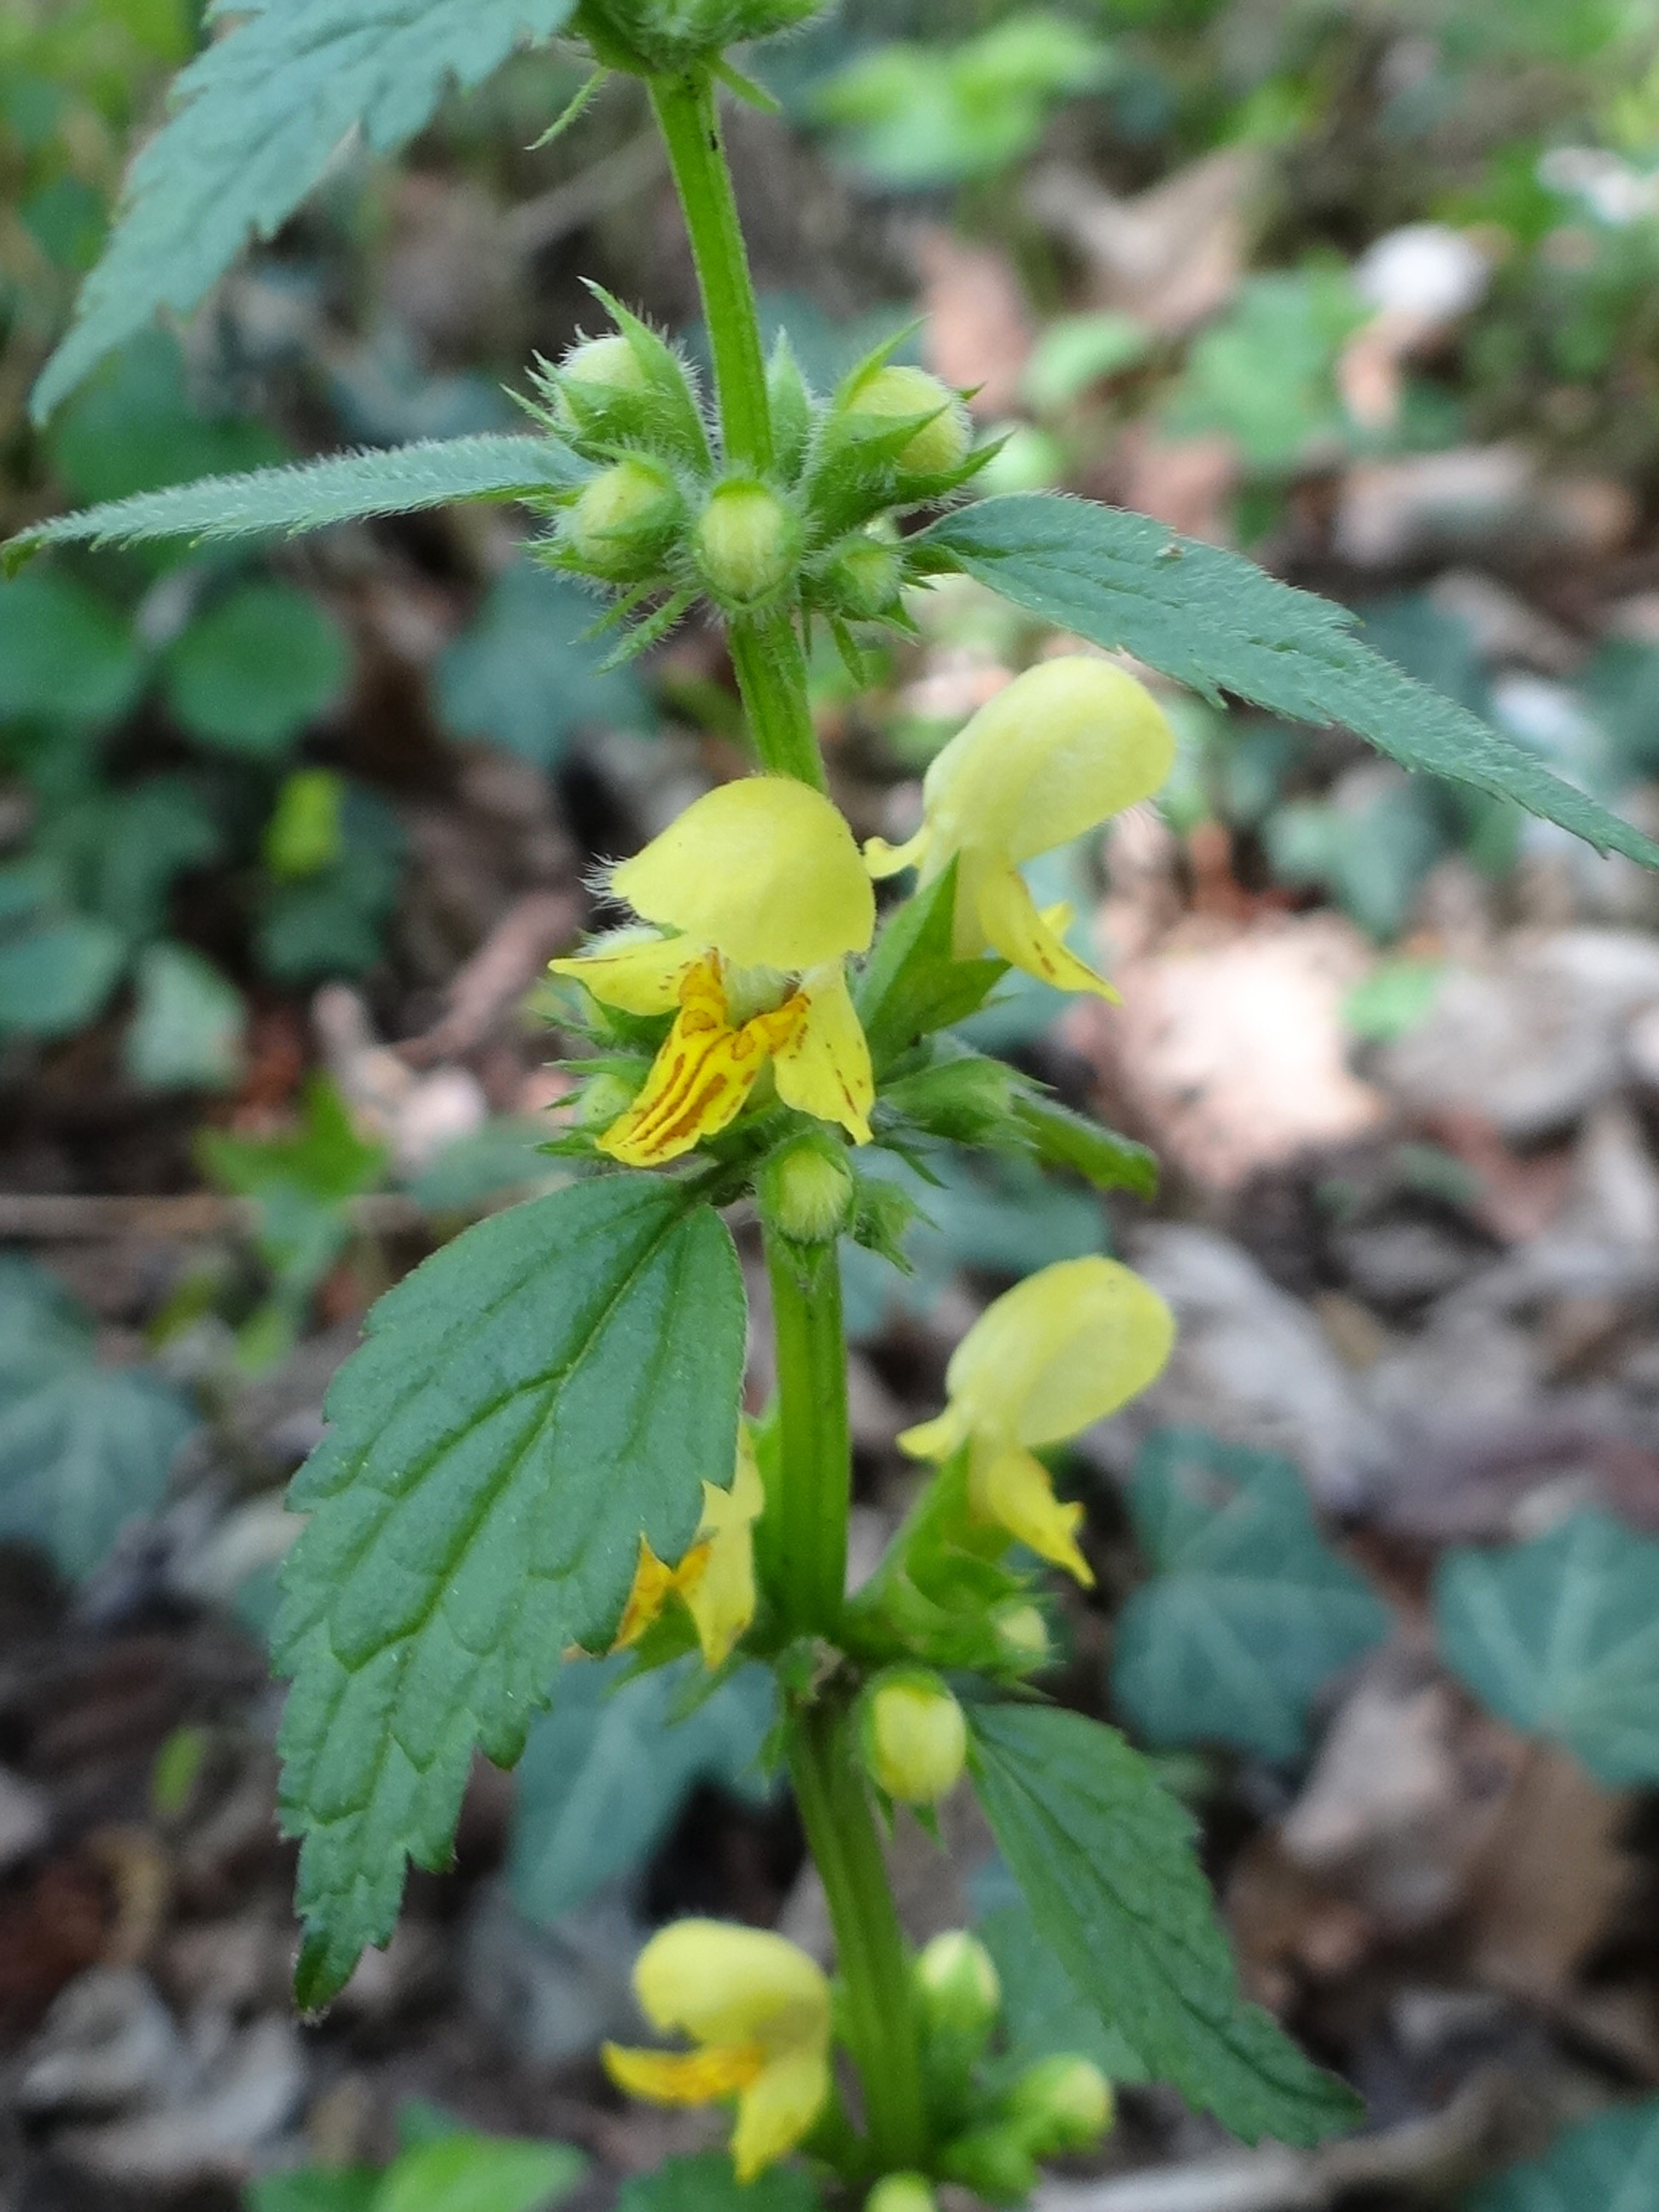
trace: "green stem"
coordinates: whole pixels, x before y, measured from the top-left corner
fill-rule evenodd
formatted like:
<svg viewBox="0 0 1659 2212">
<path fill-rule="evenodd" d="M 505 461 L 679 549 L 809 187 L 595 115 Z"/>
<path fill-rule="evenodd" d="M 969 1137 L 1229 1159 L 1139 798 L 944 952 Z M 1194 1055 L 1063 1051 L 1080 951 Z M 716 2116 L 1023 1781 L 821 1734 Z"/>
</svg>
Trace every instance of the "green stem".
<svg viewBox="0 0 1659 2212">
<path fill-rule="evenodd" d="M 805 1251 L 770 1232 L 766 1239 L 777 1360 L 779 1492 L 763 1516 L 773 1593 L 791 1632 L 835 1638 L 845 1595 L 851 1459 L 845 1346 L 837 1253 L 833 1243 Z"/>
<path fill-rule="evenodd" d="M 866 2123 L 876 2168 L 882 2172 L 926 2167 L 927 2130 L 909 1965 L 866 1789 L 854 1756 L 848 1717 L 820 1705 L 800 1717 L 792 1734 L 791 1774 L 806 1838 L 825 1890 L 844 1995 L 844 2033 L 862 2085 Z"/>
<path fill-rule="evenodd" d="M 714 81 L 706 70 L 652 81 L 652 99 L 673 171 L 692 247 L 710 340 L 726 458 L 738 469 L 765 476 L 774 463 L 773 428 L 758 315 L 744 242 L 725 155 Z M 767 769 L 824 788 L 824 775 L 810 711 L 805 659 L 787 610 L 733 626 L 730 641 L 733 664 L 757 752 Z"/>
<path fill-rule="evenodd" d="M 651 80 L 652 100 L 673 170 L 692 246 L 714 359 L 722 428 L 728 461 L 761 475 L 771 469 L 774 455 L 772 428 L 758 315 L 741 227 L 725 154 L 714 80 L 701 68 L 681 77 L 659 77 Z"/>
</svg>

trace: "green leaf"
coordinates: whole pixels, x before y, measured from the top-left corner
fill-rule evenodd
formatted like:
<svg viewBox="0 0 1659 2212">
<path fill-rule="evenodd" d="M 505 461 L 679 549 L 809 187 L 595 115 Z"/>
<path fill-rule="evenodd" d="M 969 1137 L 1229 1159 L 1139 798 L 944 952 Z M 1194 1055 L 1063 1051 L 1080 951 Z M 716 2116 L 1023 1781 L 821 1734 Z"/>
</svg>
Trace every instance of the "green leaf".
<svg viewBox="0 0 1659 2212">
<path fill-rule="evenodd" d="M 0 720 L 31 719 L 99 729 L 119 719 L 135 702 L 143 681 L 143 661 L 125 619 L 102 598 L 68 577 L 40 574 L 0 587 Z"/>
<path fill-rule="evenodd" d="M 1444 1661 L 1490 1709 L 1521 1729 L 1563 1742 L 1601 1780 L 1615 1787 L 1659 1780 L 1659 1541 L 1638 1534 L 1599 1510 L 1584 1509 L 1546 1536 L 1506 1551 L 1455 1550 L 1444 1556 L 1436 1577 L 1434 1607 L 1438 1643 Z"/>
<path fill-rule="evenodd" d="M 210 963 L 190 948 L 164 942 L 149 947 L 140 956 L 136 975 L 137 1006 L 123 1055 L 129 1073 L 141 1084 L 157 1089 L 224 1089 L 235 1082 L 241 1066 L 246 1018 L 240 994 Z"/>
<path fill-rule="evenodd" d="M 544 498 L 580 483 L 585 472 L 571 456 L 547 440 L 513 434 L 478 435 L 337 455 L 316 461 L 212 478 L 143 492 L 39 524 L 13 537 L 0 552 L 6 573 L 12 573 L 44 547 L 69 542 L 102 546 L 179 539 L 204 543 L 298 535 L 337 523 L 422 510 L 459 501 Z"/>
<path fill-rule="evenodd" d="M 1313 2065 L 1262 2009 L 1240 2000 L 1233 1960 L 1195 1856 L 1192 1820 L 1118 1734 L 1070 1712 L 1026 1705 L 977 1706 L 972 1712 L 974 1778 L 1000 1851 L 1024 1892 L 1038 1933 L 1104 2021 L 1119 2028 L 1156 2079 L 1166 2081 L 1247 2142 L 1271 2135 L 1291 2144 L 1310 2144 L 1359 2119 L 1363 2107 L 1347 2087 Z"/>
<path fill-rule="evenodd" d="M 728 2154 L 709 2151 L 702 2154 L 671 2158 L 650 2172 L 629 2179 L 617 2200 L 617 2212 L 818 2212 L 823 2200 L 807 2176 L 798 2166 L 771 2165 L 747 2185 L 738 2184 Z"/>
<path fill-rule="evenodd" d="M 316 1075 L 306 1085 L 301 1122 L 295 1132 L 270 1138 L 237 1138 L 219 1131 L 203 1130 L 196 1146 L 204 1171 L 218 1188 L 256 1202 L 258 1248 L 281 1291 L 291 1303 L 307 1297 L 349 1240 L 348 1210 L 350 1200 L 375 1188 L 383 1179 L 388 1158 L 386 1146 L 359 1135 L 338 1092 L 327 1079 Z"/>
<path fill-rule="evenodd" d="M 1649 866 L 1659 866 L 1659 847 L 1451 701 L 1421 685 L 1355 638 L 1347 611 L 1279 582 L 1240 556 L 1176 536 L 1149 519 L 1084 501 L 1033 495 L 991 499 L 945 516 L 912 542 L 1049 623 L 1108 648 L 1121 649 L 1212 698 L 1226 691 L 1297 721 L 1346 726 L 1409 768 L 1427 770 L 1515 802 L 1605 850 L 1616 850 Z"/>
<path fill-rule="evenodd" d="M 1467 2212 L 1645 2212 L 1659 2200 L 1659 2100 L 1610 2111 L 1564 2131 L 1544 2158 L 1514 2167 L 1477 2190 L 1467 2202 Z"/>
<path fill-rule="evenodd" d="M 605 1662 L 572 1662 L 558 1673 L 552 1710 L 533 1725 L 519 1769 L 519 1796 L 507 1871 L 514 1900 L 529 1917 L 548 1923 L 579 1905 L 604 1883 L 639 1864 L 668 1832 L 694 1785 L 708 1780 L 753 1796 L 760 1779 L 756 1761 L 776 1716 L 771 1674 L 760 1666 L 744 1667 L 678 1720 L 675 1713 L 696 1679 L 696 1660 L 627 1679 L 631 1662 L 621 1656 Z"/>
<path fill-rule="evenodd" d="M 1159 1176 L 1158 1156 L 1147 1147 L 1049 1098 L 1027 1094 L 1016 1102 L 1015 1117 L 1044 1167 L 1068 1169 L 1102 1190 L 1125 1189 L 1148 1200 L 1157 1195 Z"/>
<path fill-rule="evenodd" d="M 270 975 L 285 982 L 311 982 L 327 976 L 360 975 L 380 957 L 383 925 L 397 904 L 405 851 L 404 832 L 396 813 L 379 793 L 358 784 L 342 782 L 333 830 L 340 841 L 337 854 L 329 863 L 300 877 L 279 877 L 270 889 L 255 939 L 261 964 Z"/>
<path fill-rule="evenodd" d="M 173 332 L 152 328 L 123 348 L 57 417 L 45 442 L 55 476 L 75 500 L 84 504 L 112 501 L 201 477 L 273 467 L 289 459 L 289 450 L 269 426 L 257 419 L 205 411 L 192 393 L 182 348 Z"/>
<path fill-rule="evenodd" d="M 120 933 L 104 922 L 82 915 L 46 921 L 0 940 L 0 1039 L 9 1034 L 52 1039 L 70 1035 L 97 1017 L 112 995 L 126 961 L 127 945 Z"/>
<path fill-rule="evenodd" d="M 372 2212 L 539 2212 L 569 2193 L 587 2168 L 583 2154 L 567 2145 L 454 2130 L 419 2143 L 404 2152 L 384 2174 L 372 2201 Z"/>
<path fill-rule="evenodd" d="M 494 583 L 473 624 L 450 644 L 436 665 L 438 711 L 448 730 L 459 738 L 489 738 L 544 768 L 559 761 L 571 736 L 586 724 L 649 732 L 655 717 L 635 674 L 623 668 L 601 674 L 595 647 L 582 641 L 596 618 L 595 603 L 567 580 L 529 560 L 510 566 Z"/>
<path fill-rule="evenodd" d="M 884 922 L 870 956 L 854 985 L 854 999 L 878 1077 L 925 1034 L 952 1025 L 976 1011 L 1007 971 L 1007 964 L 997 959 L 957 960 L 951 952 L 956 872 L 955 863 L 899 906 Z"/>
<path fill-rule="evenodd" d="M 680 1559 L 702 1514 L 702 1482 L 731 1482 L 744 1359 L 744 1299 L 734 1250 L 720 1218 L 678 1186 L 647 1177 L 609 1177 L 567 1188 L 475 1226 L 427 1261 L 373 1310 L 365 1345 L 336 1377 L 325 1405 L 332 1429 L 293 1486 L 293 1508 L 313 1516 L 284 1566 L 285 1601 L 273 1644 L 279 1668 L 295 1681 L 283 1728 L 283 1819 L 303 1839 L 297 1899 L 308 1926 L 295 1985 L 307 2008 L 329 2002 L 367 1944 L 385 1942 L 396 1920 L 406 1856 L 427 1869 L 444 1866 L 474 1746 L 503 1765 L 514 1763 L 570 1644 L 608 1644 L 630 1588 L 642 1534 L 661 1559 Z"/>
<path fill-rule="evenodd" d="M 74 325 L 38 380 L 31 408 L 41 422 L 98 360 L 167 307 L 187 313 L 240 254 L 251 233 L 269 239 L 318 182 L 345 137 L 357 127 L 374 152 L 395 151 L 425 125 L 451 77 L 467 88 L 489 76 L 522 38 L 549 39 L 568 18 L 573 0 L 217 0 L 210 13 L 237 17 L 228 33 L 210 42 L 177 80 L 171 116 L 132 164 L 112 240 L 82 293 Z"/>
<path fill-rule="evenodd" d="M 1315 441 L 1346 444 L 1352 428 L 1336 388 L 1335 372 L 1342 346 L 1366 314 L 1345 270 L 1314 266 L 1301 270 L 1273 272 L 1248 278 L 1235 307 L 1198 335 L 1162 416 L 1162 427 L 1176 437 L 1220 433 L 1233 442 L 1248 467 L 1257 471 L 1288 471 Z"/>
<path fill-rule="evenodd" d="M 164 772 L 129 785 L 94 791 L 83 801 L 50 814 L 37 834 L 35 848 L 63 866 L 74 905 L 118 930 L 130 943 L 141 942 L 162 930 L 171 890 L 179 874 L 218 858 L 222 842 L 221 827 L 202 787 L 186 775 Z"/>
<path fill-rule="evenodd" d="M 51 1279 L 26 1261 L 0 1257 L 0 1534 L 40 1543 L 67 1577 L 82 1579 L 103 1562 L 125 1524 L 159 1504 L 178 1453 L 198 1425 L 184 1397 L 159 1377 L 138 1369 L 105 1367 L 96 1359 L 91 1322 Z"/>
<path fill-rule="evenodd" d="M 380 2178 L 374 2169 L 364 2166 L 339 2168 L 310 2167 L 270 2175 L 248 2185 L 246 2194 L 249 2212 L 372 2212 Z"/>
<path fill-rule="evenodd" d="M 1132 1595 L 1116 1622 L 1112 1674 L 1115 1699 L 1138 1732 L 1156 1746 L 1228 1743 L 1272 1759 L 1293 1760 L 1304 1753 L 1309 1707 L 1329 1678 L 1388 1634 L 1390 1614 L 1366 1583 L 1324 1543 L 1314 1522 L 1303 1479 L 1289 1461 L 1226 1443 L 1200 1430 L 1165 1430 L 1149 1437 L 1138 1455 L 1128 1492 L 1129 1512 L 1155 1577 Z"/>
<path fill-rule="evenodd" d="M 350 645 L 337 622 L 307 594 L 279 581 L 246 583 L 213 605 L 184 631 L 169 649 L 165 664 L 165 687 L 170 709 L 186 731 L 203 744 L 243 756 L 265 759 L 286 750 L 339 694 L 351 669 Z"/>
<path fill-rule="evenodd" d="M 1014 2079 L 1042 2057 L 1060 2052 L 1089 2058 L 1114 2082 L 1146 2081 L 1146 2067 L 1118 2028 L 1104 2022 L 1079 1990 L 1056 1957 L 1038 1935 L 1029 1907 L 1003 1863 L 994 1858 L 972 1880 L 971 1891 L 976 1911 L 975 1929 L 995 1964 L 1002 1991 L 1001 2028 L 1006 2045 L 997 2068 L 998 2079 Z"/>
</svg>

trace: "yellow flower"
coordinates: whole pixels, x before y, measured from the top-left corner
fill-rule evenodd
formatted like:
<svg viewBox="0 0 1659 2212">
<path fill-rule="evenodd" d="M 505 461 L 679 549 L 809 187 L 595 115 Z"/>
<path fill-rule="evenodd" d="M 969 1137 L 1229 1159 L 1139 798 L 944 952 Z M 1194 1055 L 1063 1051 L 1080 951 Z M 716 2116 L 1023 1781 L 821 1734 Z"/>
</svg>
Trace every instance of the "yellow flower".
<svg viewBox="0 0 1659 2212">
<path fill-rule="evenodd" d="M 613 2081 L 629 2094 L 664 2105 L 696 2105 L 735 2096 L 738 2117 L 732 2147 L 738 2180 L 744 2184 L 792 2150 L 814 2125 L 830 2093 L 830 1990 L 823 1972 L 807 1954 L 775 1933 L 704 1919 L 689 1919 L 665 1929 L 647 1943 L 635 1966 L 634 1984 L 641 2009 L 659 2031 L 682 2031 L 698 2048 L 684 2055 L 605 2045 L 603 2059 Z"/>
<path fill-rule="evenodd" d="M 968 1445 L 969 1507 L 977 1518 L 999 1524 L 1036 1553 L 1089 1584 L 1093 1578 L 1074 1539 L 1084 1509 L 1056 1500 L 1047 1471 L 1030 1448 L 1066 1440 L 1121 1406 L 1152 1382 L 1164 1365 L 1174 1339 L 1174 1320 L 1161 1297 L 1128 1268 L 1104 1258 L 1091 1257 L 1054 1264 L 1031 1276 L 989 1305 L 959 1344 L 946 1370 L 947 1407 L 939 1419 L 902 1435 L 898 1443 L 911 1455 L 942 1462 Z"/>
<path fill-rule="evenodd" d="M 988 951 L 1058 988 L 1118 996 L 1110 986 L 1065 946 L 1060 933 L 1070 917 L 1062 907 L 1040 914 L 1019 872 L 1020 864 L 1081 836 L 1158 789 L 1174 762 L 1176 743 L 1165 717 L 1145 687 L 1107 661 L 1072 655 L 1032 667 L 994 696 L 935 758 L 925 776 L 923 827 L 902 848 L 872 839 L 866 847 L 866 863 L 878 878 L 917 866 L 923 885 L 957 863 L 953 951 L 962 960 Z"/>
<path fill-rule="evenodd" d="M 629 1166 L 658 1166 L 725 1128 L 741 1110 L 769 1057 L 778 1093 L 787 1105 L 844 1127 L 857 1143 L 869 1142 L 873 1085 L 868 1048 L 845 983 L 844 957 L 867 949 L 874 929 L 873 892 L 843 817 L 817 792 L 787 778 L 757 776 L 720 787 L 692 804 L 668 830 L 612 874 L 612 888 L 646 921 L 672 934 L 630 933 L 600 940 L 578 957 L 551 963 L 553 972 L 576 976 L 600 1003 L 646 1016 L 678 1009 L 673 1026 L 638 1097 L 599 1141 L 600 1148 Z"/>
<path fill-rule="evenodd" d="M 763 1485 L 747 1427 L 740 1423 L 736 1470 L 729 1490 L 705 1482 L 703 1515 L 692 1546 L 676 1568 L 665 1565 L 642 1536 L 635 1577 L 613 1649 L 623 1650 L 637 1643 L 676 1595 L 685 1605 L 695 1626 L 705 1664 L 712 1672 L 725 1662 L 753 1619 L 756 1603 L 752 1529 L 764 1506 Z"/>
</svg>

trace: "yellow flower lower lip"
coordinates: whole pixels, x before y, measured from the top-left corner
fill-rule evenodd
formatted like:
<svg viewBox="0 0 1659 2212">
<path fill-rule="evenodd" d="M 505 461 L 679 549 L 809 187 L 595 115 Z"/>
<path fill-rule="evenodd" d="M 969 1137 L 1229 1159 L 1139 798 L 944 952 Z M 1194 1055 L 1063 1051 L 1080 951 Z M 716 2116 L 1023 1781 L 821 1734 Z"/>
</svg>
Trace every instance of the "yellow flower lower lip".
<svg viewBox="0 0 1659 2212">
<path fill-rule="evenodd" d="M 637 1099 L 599 1140 L 599 1148 L 627 1166 L 664 1165 L 726 1127 L 742 1110 L 769 1056 L 779 1094 L 784 1103 L 845 1127 L 857 1143 L 869 1142 L 874 1082 L 867 1048 L 838 960 L 809 974 L 781 1006 L 737 1025 L 732 1019 L 719 957 L 711 951 L 685 968 L 678 981 L 680 1011 Z"/>
</svg>

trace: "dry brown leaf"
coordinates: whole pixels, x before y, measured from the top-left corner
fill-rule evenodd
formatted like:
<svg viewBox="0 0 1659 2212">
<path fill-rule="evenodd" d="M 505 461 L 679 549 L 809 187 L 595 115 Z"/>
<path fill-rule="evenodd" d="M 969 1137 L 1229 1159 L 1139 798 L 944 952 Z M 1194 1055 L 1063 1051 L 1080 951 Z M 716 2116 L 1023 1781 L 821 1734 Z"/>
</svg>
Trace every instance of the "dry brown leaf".
<svg viewBox="0 0 1659 2212">
<path fill-rule="evenodd" d="M 1091 305 L 1130 313 L 1158 331 L 1182 335 L 1230 302 L 1241 280 L 1250 238 L 1250 210 L 1263 170 L 1256 150 L 1230 147 L 1197 161 L 1131 200 L 1115 198 L 1081 167 L 1056 162 L 1037 170 L 1027 188 L 1027 207 L 1036 220 L 1071 245 L 1085 262 Z"/>
<path fill-rule="evenodd" d="M 929 226 L 918 234 L 914 252 L 923 284 L 922 307 L 927 319 L 925 342 L 928 366 L 950 386 L 975 389 L 974 411 L 989 419 L 1006 413 L 1017 402 L 1020 382 L 1033 344 L 1033 325 L 1023 288 L 1007 257 L 997 247 L 969 244 L 941 226 Z"/>
</svg>

